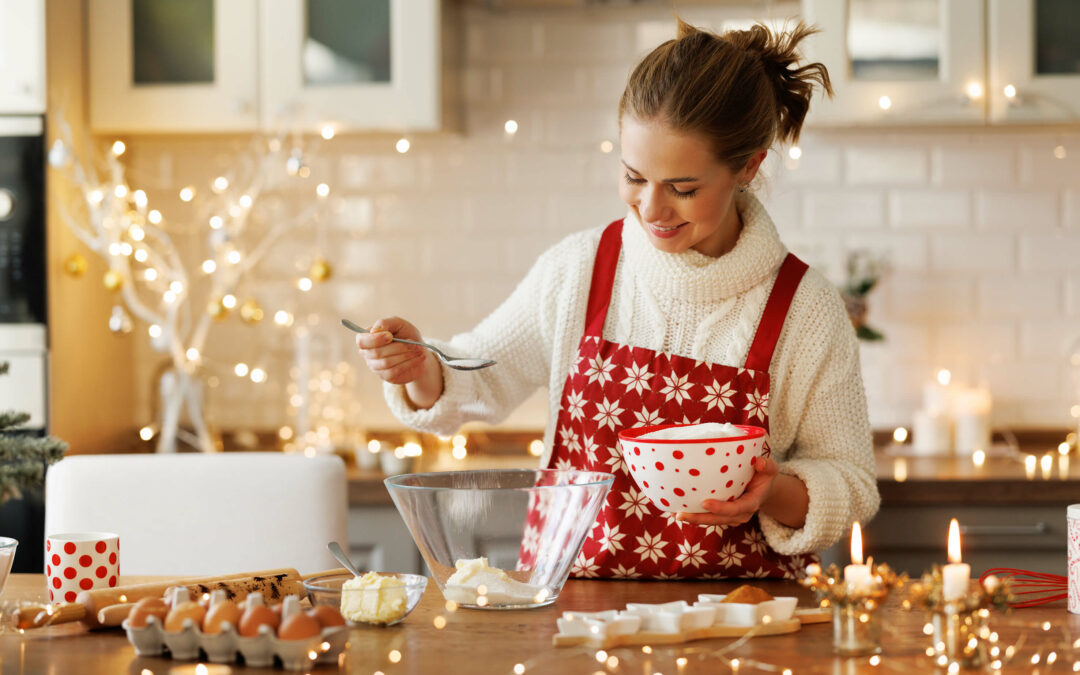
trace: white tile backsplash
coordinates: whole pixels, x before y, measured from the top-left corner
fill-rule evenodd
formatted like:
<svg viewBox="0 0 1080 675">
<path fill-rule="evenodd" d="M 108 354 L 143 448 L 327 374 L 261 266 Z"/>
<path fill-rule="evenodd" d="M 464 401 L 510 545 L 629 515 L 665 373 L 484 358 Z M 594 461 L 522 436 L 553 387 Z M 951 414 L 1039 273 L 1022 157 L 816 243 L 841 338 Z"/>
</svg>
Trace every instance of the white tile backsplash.
<svg viewBox="0 0 1080 675">
<path fill-rule="evenodd" d="M 505 299 L 542 251 L 570 232 L 603 225 L 626 213 L 618 197 L 619 163 L 616 109 L 634 58 L 675 33 L 670 13 L 659 6 L 626 4 L 615 9 L 464 11 L 464 62 L 448 81 L 460 80 L 463 126 L 456 131 L 412 136 L 413 150 L 402 156 L 394 148 L 395 135 L 340 134 L 310 158 L 315 168 L 332 176 L 332 208 L 322 240 L 304 234 L 284 241 L 244 288 L 268 313 L 287 308 L 300 323 L 318 318 L 334 351 L 356 369 L 352 405 L 362 410 L 352 424 L 368 427 L 396 426 L 382 402 L 379 384 L 353 352 L 351 337 L 335 329 L 340 315 L 367 322 L 392 314 L 409 318 L 431 337 L 447 337 L 474 325 Z M 882 427 L 909 423 L 924 384 L 938 368 L 950 368 L 960 380 L 989 383 L 994 399 L 994 423 L 1008 426 L 1065 426 L 1069 421 L 1068 365 L 1063 351 L 1080 332 L 1080 133 L 1033 129 L 1020 132 L 986 128 L 817 130 L 809 127 L 800 143 L 802 157 L 792 161 L 785 148 L 769 158 L 756 188 L 790 248 L 839 282 L 848 250 L 858 248 L 887 253 L 889 272 L 870 297 L 870 324 L 886 334 L 886 342 L 863 344 L 862 359 L 872 422 Z M 267 321 L 253 328 L 232 320 L 216 325 L 206 352 L 227 380 L 208 397 L 217 424 L 274 426 L 289 422 L 286 388 L 294 355 L 288 332 Z M 175 191 L 181 186 L 206 184 L 244 145 L 241 139 L 130 138 L 132 171 L 169 214 L 180 210 Z M 292 277 L 319 248 L 334 266 L 333 280 L 301 296 Z M 509 428 L 539 428 L 545 423 L 545 391 L 531 397 L 503 424 Z M 265 365 L 271 378 L 265 387 L 231 376 L 231 364 L 240 359 Z M 148 379 L 161 357 L 142 347 L 136 369 Z M 697 7 L 693 11 L 718 26 L 728 9 Z M 310 193 L 284 192 L 273 198 L 294 202 Z M 148 386 L 139 398 L 148 418 L 151 398 Z M 520 124 L 514 137 L 503 131 L 508 118 Z M 613 153 L 599 150 L 604 139 L 614 143 Z"/>
</svg>

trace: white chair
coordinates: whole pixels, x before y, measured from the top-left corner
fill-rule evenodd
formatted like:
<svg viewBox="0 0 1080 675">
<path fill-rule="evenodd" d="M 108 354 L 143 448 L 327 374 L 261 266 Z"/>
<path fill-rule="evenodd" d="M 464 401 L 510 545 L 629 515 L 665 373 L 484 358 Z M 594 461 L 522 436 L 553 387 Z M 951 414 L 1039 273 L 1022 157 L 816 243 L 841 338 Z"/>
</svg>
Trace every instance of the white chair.
<svg viewBox="0 0 1080 675">
<path fill-rule="evenodd" d="M 346 543 L 348 505 L 344 463 L 336 456 L 307 457 L 293 454 L 236 452 L 215 454 L 129 455 L 69 455 L 48 470 L 46 482 L 45 533 L 105 531 L 119 534 L 121 574 L 143 575 L 212 575 L 287 567 L 305 574 L 340 566 L 325 548 L 330 540 Z"/>
</svg>

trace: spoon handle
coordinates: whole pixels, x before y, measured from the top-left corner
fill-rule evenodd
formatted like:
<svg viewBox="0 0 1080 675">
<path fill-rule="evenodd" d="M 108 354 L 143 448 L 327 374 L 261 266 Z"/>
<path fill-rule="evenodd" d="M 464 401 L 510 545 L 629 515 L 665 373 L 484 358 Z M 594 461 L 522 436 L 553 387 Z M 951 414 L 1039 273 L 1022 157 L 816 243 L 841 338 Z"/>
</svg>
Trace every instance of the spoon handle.
<svg viewBox="0 0 1080 675">
<path fill-rule="evenodd" d="M 357 577 L 362 576 L 362 573 L 358 571 L 348 555 L 342 548 L 339 543 L 335 541 L 332 541 L 327 544 L 327 548 L 336 559 L 352 573 Z"/>
</svg>

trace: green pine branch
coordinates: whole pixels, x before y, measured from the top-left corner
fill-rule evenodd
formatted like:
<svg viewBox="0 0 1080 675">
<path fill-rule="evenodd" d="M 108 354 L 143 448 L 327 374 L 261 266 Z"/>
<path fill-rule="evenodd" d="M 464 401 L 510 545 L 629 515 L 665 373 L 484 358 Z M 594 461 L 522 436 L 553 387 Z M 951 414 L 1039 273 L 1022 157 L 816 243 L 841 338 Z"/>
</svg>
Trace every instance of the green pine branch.
<svg viewBox="0 0 1080 675">
<path fill-rule="evenodd" d="M 20 490 L 41 484 L 44 478 L 46 467 L 61 459 L 68 448 L 68 444 L 51 436 L 37 437 L 15 433 L 0 433 L 0 502 L 22 495 Z M 29 414 L 10 411 L 0 412 L 0 430 L 8 430 L 29 420 Z"/>
</svg>

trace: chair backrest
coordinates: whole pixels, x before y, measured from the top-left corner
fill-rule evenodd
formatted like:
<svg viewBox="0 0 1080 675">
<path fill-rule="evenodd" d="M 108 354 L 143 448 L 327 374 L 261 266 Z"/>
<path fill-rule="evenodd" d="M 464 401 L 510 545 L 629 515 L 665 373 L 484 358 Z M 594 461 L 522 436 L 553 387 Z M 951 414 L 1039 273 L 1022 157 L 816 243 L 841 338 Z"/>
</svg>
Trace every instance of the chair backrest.
<svg viewBox="0 0 1080 675">
<path fill-rule="evenodd" d="M 325 548 L 328 541 L 347 542 L 347 495 L 344 463 L 337 456 L 307 456 L 277 453 L 238 452 L 214 454 L 130 455 L 79 455 L 66 457 L 48 470 L 46 482 L 45 533 L 107 531 L 120 535 L 120 573 L 154 575 L 212 575 L 287 567 L 305 574 L 339 566 Z"/>
</svg>

